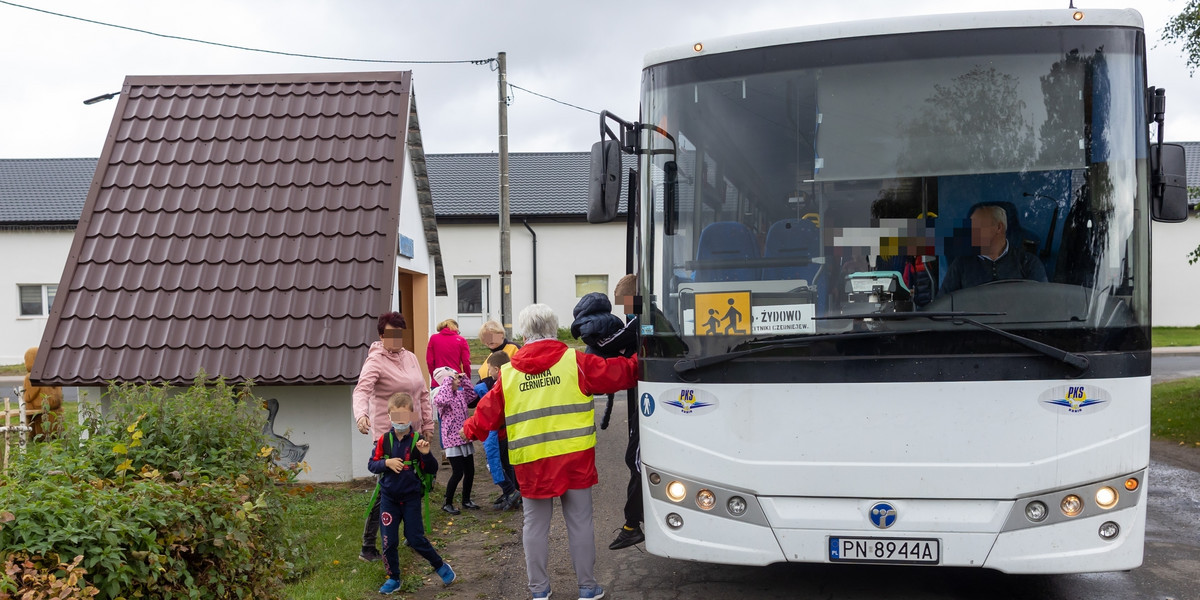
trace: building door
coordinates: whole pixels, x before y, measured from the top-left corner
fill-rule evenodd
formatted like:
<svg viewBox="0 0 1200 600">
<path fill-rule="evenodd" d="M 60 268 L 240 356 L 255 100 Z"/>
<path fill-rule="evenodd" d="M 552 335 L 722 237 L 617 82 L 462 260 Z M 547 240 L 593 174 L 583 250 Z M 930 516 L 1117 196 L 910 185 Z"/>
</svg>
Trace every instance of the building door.
<svg viewBox="0 0 1200 600">
<path fill-rule="evenodd" d="M 489 277 L 471 276 L 466 277 L 456 277 L 457 309 L 457 318 L 461 334 L 465 337 L 476 337 L 481 326 L 490 316 L 490 302 Z"/>
</svg>

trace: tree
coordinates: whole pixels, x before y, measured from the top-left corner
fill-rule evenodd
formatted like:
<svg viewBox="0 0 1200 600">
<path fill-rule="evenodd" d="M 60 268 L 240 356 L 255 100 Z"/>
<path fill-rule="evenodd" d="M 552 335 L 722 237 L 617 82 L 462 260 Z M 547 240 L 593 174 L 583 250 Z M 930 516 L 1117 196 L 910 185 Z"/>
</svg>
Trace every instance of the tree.
<svg viewBox="0 0 1200 600">
<path fill-rule="evenodd" d="M 1189 72 L 1194 74 L 1195 69 L 1200 66 L 1200 0 L 1189 0 L 1182 12 L 1168 20 L 1162 32 L 1163 41 L 1182 43 L 1187 57 Z"/>
<path fill-rule="evenodd" d="M 1162 33 L 1163 41 L 1182 43 L 1187 57 L 1187 64 L 1189 68 L 1189 74 L 1194 74 L 1196 68 L 1200 66 L 1200 0 L 1189 0 L 1181 13 L 1169 19 Z M 1200 260 L 1200 245 L 1188 254 L 1189 264 L 1194 264 Z M 1189 197 L 1200 197 L 1200 188 L 1189 187 Z"/>
</svg>

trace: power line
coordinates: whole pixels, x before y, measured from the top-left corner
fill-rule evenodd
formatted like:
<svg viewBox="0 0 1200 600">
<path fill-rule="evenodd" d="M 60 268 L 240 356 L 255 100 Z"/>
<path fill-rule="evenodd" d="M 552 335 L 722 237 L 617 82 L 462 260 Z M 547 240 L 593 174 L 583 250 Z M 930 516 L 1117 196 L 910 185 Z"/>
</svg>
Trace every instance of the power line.
<svg viewBox="0 0 1200 600">
<path fill-rule="evenodd" d="M 557 103 L 580 110 L 594 114 L 599 115 L 599 112 L 568 103 L 527 89 L 516 85 L 508 81 L 509 86 Z"/>
<path fill-rule="evenodd" d="M 149 35 L 166 39 L 178 40 L 238 50 L 293 57 L 353 62 L 399 64 L 472 64 L 481 65 L 493 62 L 494 58 L 466 60 L 402 60 L 368 59 L 326 56 L 270 50 L 209 41 L 161 33 L 115 24 L 79 17 L 10 2 L 6 0 L 0 0 L 1 4 L 59 17 L 97 25 Z"/>
<path fill-rule="evenodd" d="M 336 57 L 280 51 L 242 46 L 167 34 L 80 17 L 15 3 L 7 0 L 0 0 L 0 4 L 81 22 L 173 40 L 183 41 L 237 50 L 292 57 L 339 61 L 368 63 L 405 64 L 462 64 L 489 65 L 496 62 L 496 58 L 457 60 L 397 60 Z M 509 82 L 509 86 L 551 101 L 586 112 L 599 115 L 599 112 L 578 106 L 513 84 Z"/>
</svg>

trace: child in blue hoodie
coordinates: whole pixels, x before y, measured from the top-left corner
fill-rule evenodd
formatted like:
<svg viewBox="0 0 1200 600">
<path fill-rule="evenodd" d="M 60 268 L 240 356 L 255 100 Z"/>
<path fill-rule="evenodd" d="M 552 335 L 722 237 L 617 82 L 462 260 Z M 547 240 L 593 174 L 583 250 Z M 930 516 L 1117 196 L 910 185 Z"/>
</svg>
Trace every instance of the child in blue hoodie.
<svg viewBox="0 0 1200 600">
<path fill-rule="evenodd" d="M 430 443 L 411 431 L 413 416 L 411 394 L 400 392 L 389 397 L 389 413 L 393 428 L 380 437 L 368 465 L 369 471 L 381 475 L 376 493 L 380 493 L 380 518 L 384 563 L 388 578 L 379 590 L 380 594 L 392 594 L 401 587 L 398 557 L 398 533 L 400 522 L 404 524 L 404 537 L 410 547 L 427 560 L 447 586 L 457 577 L 450 565 L 443 561 L 426 537 L 422 521 L 421 502 L 423 494 L 423 483 L 416 470 L 431 475 L 437 472 L 438 462 L 430 453 Z"/>
</svg>

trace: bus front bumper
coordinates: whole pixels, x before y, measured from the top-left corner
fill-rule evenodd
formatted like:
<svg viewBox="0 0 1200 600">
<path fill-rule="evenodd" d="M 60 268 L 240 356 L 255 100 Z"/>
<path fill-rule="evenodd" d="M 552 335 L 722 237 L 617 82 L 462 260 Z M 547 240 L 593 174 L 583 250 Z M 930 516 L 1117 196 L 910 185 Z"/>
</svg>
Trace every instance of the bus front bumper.
<svg viewBox="0 0 1200 600">
<path fill-rule="evenodd" d="M 765 565 L 780 562 L 846 562 L 981 567 L 1012 573 L 1068 573 L 1128 570 L 1142 564 L 1146 507 L 1141 495 L 1127 496 L 1124 503 L 1102 513 L 1092 506 L 1073 519 L 1054 512 L 1062 491 L 1016 500 L 940 499 L 905 499 L 883 502 L 868 499 L 755 496 L 669 475 L 657 484 L 647 480 L 650 492 L 646 507 L 646 548 L 651 554 L 680 559 L 726 564 Z M 900 547 L 921 539 L 923 549 L 933 553 L 915 557 L 894 554 L 880 559 L 840 555 L 833 550 L 846 542 L 864 546 Z M 1026 502 L 1041 499 L 1051 511 L 1041 523 L 1026 520 L 1024 510 Z M 884 504 L 893 518 L 876 524 L 870 515 Z M 1098 486 L 1114 484 L 1119 478 L 1073 489 L 1084 497 Z M 669 482 L 683 483 L 675 499 L 671 499 Z M 1100 536 L 1101 529 L 1111 534 L 1114 524 L 1117 533 L 1109 538 Z"/>
</svg>

